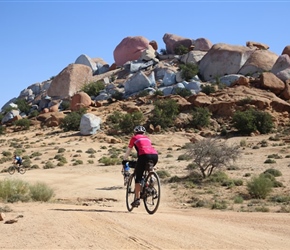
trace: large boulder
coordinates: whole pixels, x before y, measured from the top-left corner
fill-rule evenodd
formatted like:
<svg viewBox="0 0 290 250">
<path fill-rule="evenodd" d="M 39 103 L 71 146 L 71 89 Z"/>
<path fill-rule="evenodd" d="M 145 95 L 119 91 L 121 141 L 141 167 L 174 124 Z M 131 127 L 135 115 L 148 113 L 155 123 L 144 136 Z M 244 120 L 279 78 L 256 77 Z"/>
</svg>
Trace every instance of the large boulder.
<svg viewBox="0 0 290 250">
<path fill-rule="evenodd" d="M 256 51 L 251 54 L 251 55 L 245 63 L 241 68 L 238 73 L 244 75 L 251 75 L 255 73 L 269 72 L 272 68 L 276 61 L 278 57 L 278 55 L 268 50 L 256 50 Z"/>
<path fill-rule="evenodd" d="M 80 133 L 83 135 L 91 135 L 95 134 L 99 129 L 100 131 L 101 119 L 101 118 L 90 113 L 89 113 L 82 115 L 80 123 Z"/>
<path fill-rule="evenodd" d="M 80 64 L 85 65 L 91 68 L 94 73 L 97 70 L 96 65 L 96 63 L 88 56 L 84 54 L 81 55 L 76 59 L 75 64 Z"/>
<path fill-rule="evenodd" d="M 51 96 L 52 97 L 57 97 L 61 99 L 65 98 L 70 97 L 79 91 L 83 86 L 83 85 L 88 83 L 93 80 L 92 79 L 92 69 L 88 66 L 80 64 L 71 64 L 68 66 L 59 73 L 52 81 L 48 90 L 47 91 L 47 95 Z"/>
<path fill-rule="evenodd" d="M 125 64 L 126 62 L 130 61 L 137 60 L 140 58 L 142 51 L 148 48 L 150 41 L 144 37 L 142 36 L 138 36 L 130 37 L 132 36 L 124 38 L 119 44 L 118 44 L 113 53 L 115 62 L 117 66 L 121 66 Z"/>
<path fill-rule="evenodd" d="M 165 34 L 164 34 L 163 38 L 164 44 L 165 42 L 167 54 L 175 54 L 175 49 L 181 45 L 189 49 L 190 49 L 193 44 L 193 40 L 191 39 L 176 35 L 167 33 Z"/>
<path fill-rule="evenodd" d="M 255 51 L 254 49 L 250 49 L 246 46 L 230 45 L 222 43 L 219 43 L 212 46 L 205 56 L 200 60 L 199 65 L 199 73 L 204 81 L 214 80 L 218 77 L 231 74 L 237 74 L 241 68 L 250 57 Z"/>
<path fill-rule="evenodd" d="M 89 107 L 92 103 L 91 97 L 86 93 L 84 92 L 79 92 L 72 96 L 70 104 L 70 108 L 72 111 L 76 111 L 80 109 L 80 108 L 84 108 Z"/>
<path fill-rule="evenodd" d="M 208 51 L 212 46 L 213 45 L 208 39 L 204 38 L 199 38 L 195 40 L 193 46 L 194 44 L 194 50 L 201 51 Z"/>
<path fill-rule="evenodd" d="M 277 60 L 273 66 L 273 69 L 272 67 L 271 72 L 275 74 L 277 77 L 283 81 L 290 79 L 290 56 L 287 54 L 281 54 L 283 55 L 279 56 Z"/>
</svg>

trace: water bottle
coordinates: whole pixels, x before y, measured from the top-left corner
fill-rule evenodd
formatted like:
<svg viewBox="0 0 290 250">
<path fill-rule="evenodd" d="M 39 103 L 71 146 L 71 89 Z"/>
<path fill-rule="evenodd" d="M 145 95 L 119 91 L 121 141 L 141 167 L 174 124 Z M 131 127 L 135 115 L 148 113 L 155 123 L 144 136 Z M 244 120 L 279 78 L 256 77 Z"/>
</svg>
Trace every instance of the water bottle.
<svg viewBox="0 0 290 250">
<path fill-rule="evenodd" d="M 129 172 L 130 168 L 129 166 L 129 162 L 126 162 L 125 167 L 124 165 L 124 170 L 127 172 Z"/>
</svg>

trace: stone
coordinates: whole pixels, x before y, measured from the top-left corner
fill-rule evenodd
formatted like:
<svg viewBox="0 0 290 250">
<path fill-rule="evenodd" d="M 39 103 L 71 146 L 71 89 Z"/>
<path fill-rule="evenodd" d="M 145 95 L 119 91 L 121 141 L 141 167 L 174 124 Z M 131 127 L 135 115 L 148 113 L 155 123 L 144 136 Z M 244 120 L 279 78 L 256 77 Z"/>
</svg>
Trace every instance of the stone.
<svg viewBox="0 0 290 250">
<path fill-rule="evenodd" d="M 124 38 L 116 47 L 113 53 L 115 62 L 117 66 L 121 66 L 125 64 L 126 62 L 130 61 L 137 60 L 140 58 L 142 51 L 148 48 L 149 44 L 149 40 L 146 38 L 142 36 L 131 36 Z"/>
</svg>

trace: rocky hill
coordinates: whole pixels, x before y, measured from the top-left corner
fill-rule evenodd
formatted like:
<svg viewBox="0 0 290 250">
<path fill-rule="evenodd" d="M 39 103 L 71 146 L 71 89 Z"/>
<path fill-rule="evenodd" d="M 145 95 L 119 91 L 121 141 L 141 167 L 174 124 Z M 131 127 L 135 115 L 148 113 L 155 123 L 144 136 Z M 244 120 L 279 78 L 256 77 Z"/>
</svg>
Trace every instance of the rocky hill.
<svg viewBox="0 0 290 250">
<path fill-rule="evenodd" d="M 167 33 L 162 37 L 167 49 L 162 49 L 158 53 L 158 44 L 141 36 L 124 38 L 113 51 L 115 63 L 108 65 L 102 58 L 91 58 L 86 55 L 80 55 L 74 63 L 68 65 L 52 79 L 31 85 L 22 91 L 18 97 L 7 102 L 2 108 L 2 127 L 9 128 L 15 120 L 30 118 L 33 125 L 58 126 L 63 118 L 71 111 L 75 111 L 85 106 L 89 113 L 93 113 L 100 117 L 100 122 L 105 122 L 108 114 L 115 110 L 125 113 L 140 111 L 146 116 L 150 115 L 155 101 L 159 99 L 174 99 L 178 104 L 180 113 L 173 126 L 182 129 L 188 113 L 196 107 L 206 107 L 211 113 L 214 133 L 218 133 L 221 126 L 226 126 L 236 111 L 244 111 L 251 108 L 268 112 L 272 117 L 276 127 L 283 126 L 289 122 L 290 98 L 290 45 L 286 46 L 281 55 L 277 55 L 269 50 L 269 46 L 262 43 L 249 41 L 244 46 L 225 44 L 212 44 L 207 38 L 190 39 Z M 92 95 L 83 92 L 84 87 L 95 82 L 102 83 L 103 87 Z M 17 105 L 18 100 L 23 100 L 29 105 L 30 109 L 23 112 Z M 150 128 L 154 131 L 157 124 Z"/>
</svg>

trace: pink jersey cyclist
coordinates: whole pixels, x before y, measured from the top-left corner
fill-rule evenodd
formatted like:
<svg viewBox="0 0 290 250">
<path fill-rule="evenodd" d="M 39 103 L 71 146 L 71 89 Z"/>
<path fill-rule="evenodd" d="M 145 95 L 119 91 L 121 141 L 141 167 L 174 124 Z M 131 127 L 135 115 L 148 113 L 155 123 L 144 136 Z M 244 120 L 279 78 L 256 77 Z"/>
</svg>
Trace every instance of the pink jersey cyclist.
<svg viewBox="0 0 290 250">
<path fill-rule="evenodd" d="M 158 161 L 158 153 L 154 148 L 152 145 L 151 140 L 143 133 L 147 132 L 143 126 L 136 126 L 134 129 L 134 134 L 131 138 L 127 149 L 122 162 L 126 162 L 130 154 L 133 147 L 135 147 L 137 154 L 138 157 L 137 162 L 135 169 L 136 178 L 135 181 L 135 201 L 130 205 L 137 207 L 140 205 L 140 193 L 141 187 L 140 185 L 145 168 L 146 164 L 148 161 L 152 161 L 155 166 Z"/>
<path fill-rule="evenodd" d="M 131 148 L 134 146 L 137 152 L 138 157 L 145 154 L 157 154 L 157 151 L 153 148 L 150 140 L 146 135 L 142 134 L 135 134 L 130 140 L 128 147 Z"/>
</svg>

